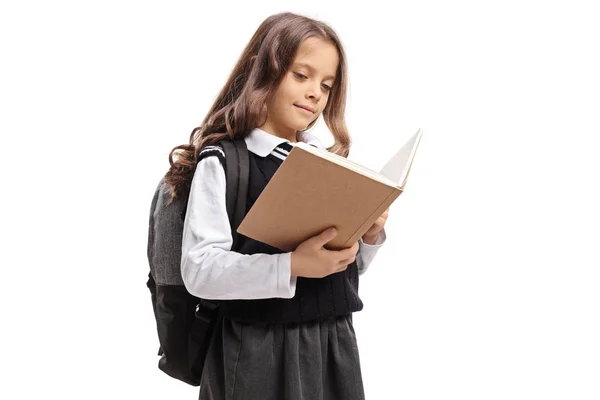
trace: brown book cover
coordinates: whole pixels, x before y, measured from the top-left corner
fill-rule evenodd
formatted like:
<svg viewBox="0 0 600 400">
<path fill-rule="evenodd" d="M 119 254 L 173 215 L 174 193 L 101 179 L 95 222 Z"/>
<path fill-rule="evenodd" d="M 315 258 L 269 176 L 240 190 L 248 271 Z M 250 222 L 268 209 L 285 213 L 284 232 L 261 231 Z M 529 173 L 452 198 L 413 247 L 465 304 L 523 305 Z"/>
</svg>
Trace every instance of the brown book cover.
<svg viewBox="0 0 600 400">
<path fill-rule="evenodd" d="M 293 251 L 302 242 L 333 226 L 337 228 L 338 234 L 326 247 L 332 249 L 340 249 L 352 246 L 399 196 L 403 192 L 411 165 L 423 131 L 419 129 L 386 164 L 379 174 L 345 158 L 311 146 L 304 143 L 297 143 L 274 175 L 240 225 L 237 231 L 244 235 L 285 251 Z"/>
</svg>

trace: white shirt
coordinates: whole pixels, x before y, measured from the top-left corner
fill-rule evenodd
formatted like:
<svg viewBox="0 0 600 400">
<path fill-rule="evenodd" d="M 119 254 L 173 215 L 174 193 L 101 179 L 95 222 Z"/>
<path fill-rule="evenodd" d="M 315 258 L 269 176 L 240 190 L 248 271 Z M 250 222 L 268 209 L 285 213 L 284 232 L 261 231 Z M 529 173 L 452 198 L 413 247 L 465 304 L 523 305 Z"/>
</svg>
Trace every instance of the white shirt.
<svg viewBox="0 0 600 400">
<path fill-rule="evenodd" d="M 181 269 L 184 284 L 190 293 L 200 298 L 220 300 L 241 299 L 286 298 L 294 297 L 297 277 L 291 276 L 291 252 L 276 254 L 258 254 L 246 255 L 231 251 L 233 241 L 226 206 L 226 178 L 224 169 L 217 157 L 206 157 L 198 163 L 191 185 L 183 231 Z M 284 142 L 293 143 L 256 128 L 244 139 L 249 151 L 261 157 L 266 157 L 279 145 Z M 381 245 L 385 242 L 386 234 L 382 229 L 375 245 L 369 245 L 359 239 L 359 251 L 356 258 L 359 274 L 364 274 Z M 299 132 L 298 140 L 323 148 L 322 144 L 315 136 L 305 132 Z"/>
</svg>

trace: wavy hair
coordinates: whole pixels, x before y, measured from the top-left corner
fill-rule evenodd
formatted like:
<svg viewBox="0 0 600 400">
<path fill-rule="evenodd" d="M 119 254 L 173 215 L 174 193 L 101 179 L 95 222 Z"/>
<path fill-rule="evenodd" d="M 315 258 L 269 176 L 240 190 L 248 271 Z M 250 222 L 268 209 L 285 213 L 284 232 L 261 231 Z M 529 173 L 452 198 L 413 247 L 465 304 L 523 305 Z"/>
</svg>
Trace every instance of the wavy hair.
<svg viewBox="0 0 600 400">
<path fill-rule="evenodd" d="M 263 111 L 268 99 L 273 95 L 293 60 L 297 49 L 304 40 L 314 37 L 330 42 L 338 49 L 339 63 L 335 81 L 330 92 L 328 102 L 322 113 L 323 119 L 333 136 L 334 143 L 328 150 L 344 157 L 348 156 L 351 142 L 345 121 L 345 109 L 347 93 L 347 68 L 345 52 L 338 36 L 330 26 L 323 22 L 293 13 L 286 12 L 269 16 L 262 22 L 241 54 L 225 84 L 199 127 L 192 130 L 188 144 L 183 144 L 173 148 L 169 155 L 170 170 L 165 174 L 164 181 L 169 187 L 171 194 L 169 203 L 188 190 L 196 167 L 198 155 L 204 147 L 215 144 L 223 140 L 233 140 L 246 137 L 252 130 L 264 124 L 266 116 Z M 318 120 L 314 119 L 306 129 L 312 128 Z"/>
</svg>

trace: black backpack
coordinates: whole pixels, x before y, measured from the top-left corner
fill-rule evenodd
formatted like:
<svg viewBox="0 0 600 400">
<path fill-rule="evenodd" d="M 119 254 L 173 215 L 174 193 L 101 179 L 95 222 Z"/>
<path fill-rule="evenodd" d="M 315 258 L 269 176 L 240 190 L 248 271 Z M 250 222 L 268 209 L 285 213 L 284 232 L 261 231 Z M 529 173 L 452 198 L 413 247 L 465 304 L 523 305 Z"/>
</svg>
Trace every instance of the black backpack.
<svg viewBox="0 0 600 400">
<path fill-rule="evenodd" d="M 183 283 L 180 270 L 182 234 L 189 192 L 177 197 L 170 205 L 165 204 L 170 194 L 162 178 L 152 198 L 149 222 L 147 254 L 150 268 L 147 285 L 150 291 L 160 346 L 158 354 L 160 358 L 158 367 L 170 376 L 194 386 L 199 386 L 207 351 L 221 318 L 218 301 L 201 299 L 190 294 L 186 289 Z M 219 143 L 225 154 L 225 170 L 227 182 L 226 193 L 227 210 L 233 237 L 233 250 L 237 249 L 239 235 L 236 231 L 244 216 L 247 199 L 249 175 L 249 155 L 244 139 L 233 141 L 223 141 Z"/>
</svg>

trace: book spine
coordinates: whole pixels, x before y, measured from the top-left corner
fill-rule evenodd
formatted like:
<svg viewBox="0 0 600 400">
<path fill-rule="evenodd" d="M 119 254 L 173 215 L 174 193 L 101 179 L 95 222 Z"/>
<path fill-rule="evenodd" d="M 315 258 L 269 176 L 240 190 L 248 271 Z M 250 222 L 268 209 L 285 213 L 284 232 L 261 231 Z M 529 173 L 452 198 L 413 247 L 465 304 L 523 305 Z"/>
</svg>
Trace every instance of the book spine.
<svg viewBox="0 0 600 400">
<path fill-rule="evenodd" d="M 383 213 L 398 197 L 403 191 L 402 189 L 398 188 L 394 188 L 390 194 L 386 197 L 380 205 L 365 221 L 346 242 L 343 247 L 345 248 L 349 247 L 360 239 L 373 224 Z"/>
</svg>

